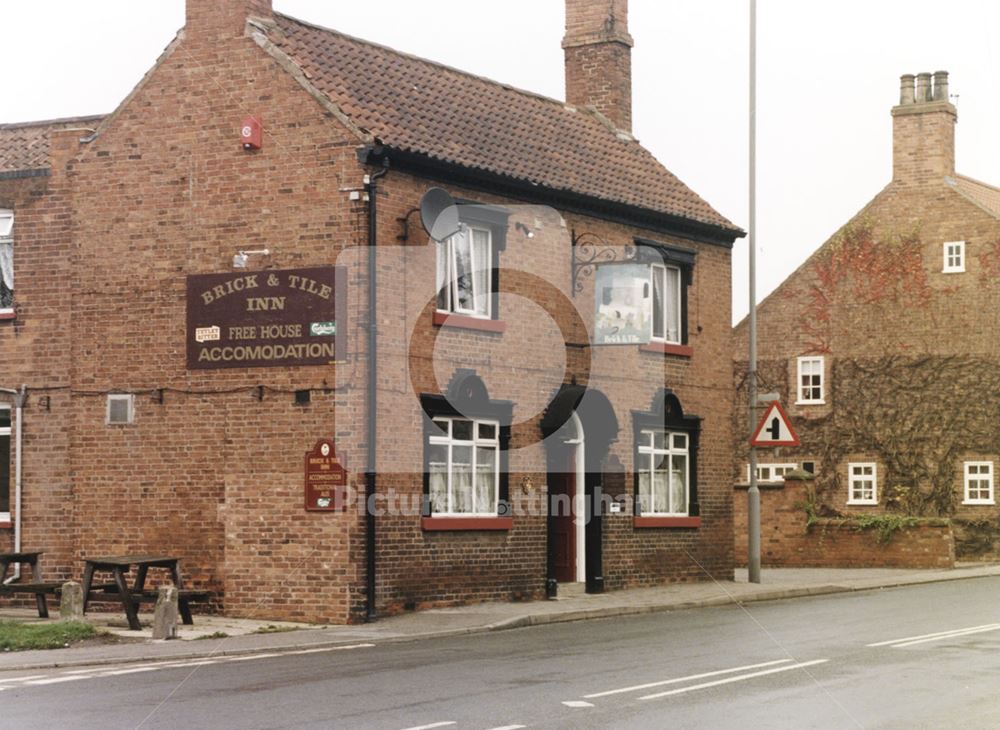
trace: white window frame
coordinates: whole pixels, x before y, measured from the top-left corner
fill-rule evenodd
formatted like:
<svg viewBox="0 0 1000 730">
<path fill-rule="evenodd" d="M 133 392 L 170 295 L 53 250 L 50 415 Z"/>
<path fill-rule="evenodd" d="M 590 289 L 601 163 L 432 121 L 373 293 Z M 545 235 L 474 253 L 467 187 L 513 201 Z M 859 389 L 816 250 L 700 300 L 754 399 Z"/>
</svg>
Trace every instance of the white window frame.
<svg viewBox="0 0 1000 730">
<path fill-rule="evenodd" d="M 795 463 L 758 463 L 757 468 L 758 478 L 757 476 L 758 483 L 784 483 L 783 474 L 788 471 L 798 469 L 799 465 Z M 747 462 L 746 467 L 747 483 L 750 481 L 750 464 Z M 783 472 L 780 474 L 776 473 L 779 469 Z"/>
<path fill-rule="evenodd" d="M 500 450 L 499 446 L 500 424 L 495 420 L 445 416 L 432 418 L 435 427 L 428 439 L 429 444 L 447 446 L 447 509 L 443 511 L 433 511 L 432 517 L 495 517 L 499 515 L 500 481 Z M 472 481 L 471 485 L 472 499 L 472 511 L 460 512 L 454 511 L 454 492 L 452 480 L 453 468 L 453 450 L 456 445 L 471 447 L 472 455 Z M 494 502 L 485 509 L 478 509 L 476 482 L 478 478 L 478 450 L 490 448 L 494 449 Z M 453 438 L 454 421 L 468 421 L 472 423 L 472 440 Z M 493 426 L 494 438 L 484 438 L 480 436 L 480 426 Z M 440 424 L 447 424 L 447 432 L 440 428 Z"/>
<path fill-rule="evenodd" d="M 14 212 L 10 209 L 0 209 L 0 244 L 9 244 L 13 247 L 14 242 L 13 238 Z M 14 307 L 0 307 L 0 314 L 10 314 L 14 312 Z"/>
<path fill-rule="evenodd" d="M 640 433 L 640 438 L 637 448 L 638 462 L 636 466 L 637 474 L 644 472 L 649 474 L 649 495 L 642 494 L 641 480 L 639 480 L 638 499 L 641 506 L 641 517 L 686 517 L 690 515 L 691 501 L 691 433 L 680 431 L 644 429 Z M 654 468 L 654 460 L 659 456 L 668 456 L 672 467 L 672 456 L 684 456 L 685 511 L 669 510 L 670 504 L 666 513 L 652 510 L 654 482 L 653 474 Z M 673 468 L 668 468 L 667 498 L 669 503 L 672 493 Z M 667 446 L 660 448 L 655 447 L 654 434 L 661 433 L 665 436 L 664 442 Z M 684 447 L 675 446 L 677 436 L 683 438 Z M 647 512 L 646 506 L 651 507 Z"/>
<path fill-rule="evenodd" d="M 133 424 L 135 419 L 134 402 L 134 394 L 126 394 L 118 393 L 116 394 L 108 394 L 106 409 L 106 425 L 113 426 L 121 426 Z M 127 403 L 127 421 L 111 421 L 112 403 L 118 401 Z"/>
<path fill-rule="evenodd" d="M 660 264 L 652 264 L 650 268 L 650 319 L 651 337 L 653 341 L 669 344 L 682 344 L 683 334 L 682 312 L 683 280 L 681 269 L 676 266 Z M 655 314 L 652 310 L 655 302 L 655 280 L 661 274 L 663 278 L 663 290 L 662 332 L 657 333 L 655 326 Z M 676 295 L 674 305 L 674 318 L 672 323 L 670 316 L 670 303 L 665 295 L 667 291 L 667 281 L 668 271 L 670 276 L 676 276 Z M 671 324 L 675 325 L 676 338 L 670 338 Z"/>
<path fill-rule="evenodd" d="M 995 505 L 993 470 L 993 461 L 966 461 L 963 468 L 964 478 L 964 494 L 963 505 Z M 984 482 L 988 497 L 979 496 L 975 497 L 970 496 L 973 481 L 978 482 Z M 985 486 L 981 484 L 977 484 L 976 489 L 981 492 Z M 972 469 L 978 470 L 973 474 Z"/>
<path fill-rule="evenodd" d="M 5 436 L 10 440 L 12 436 L 12 429 L 9 427 L 0 427 L 0 436 Z M 11 512 L 8 508 L 8 511 L 0 512 L 0 521 L 6 522 L 10 522 L 11 518 Z M 11 418 L 10 423 L 13 423 L 12 416 L 12 410 L 9 405 L 0 405 L 0 411 L 6 411 Z M 10 444 L 9 452 L 12 459 L 16 458 L 14 451 L 15 445 L 11 439 Z M 11 495 L 11 485 L 8 479 L 7 489 L 8 491 L 8 505 L 10 505 Z M 10 468 L 10 464 L 8 464 L 8 475 L 13 474 Z"/>
<path fill-rule="evenodd" d="M 850 462 L 848 466 L 848 496 L 847 505 L 878 505 L 878 471 L 876 462 Z M 871 497 L 857 496 L 863 494 L 864 487 L 863 482 L 871 481 Z M 871 468 L 871 474 L 864 474 L 862 469 Z M 854 473 L 857 469 L 861 473 Z"/>
<path fill-rule="evenodd" d="M 491 319 L 493 315 L 493 240 L 492 231 L 487 227 L 461 224 L 461 230 L 444 241 L 437 242 L 437 257 L 444 251 L 448 259 L 446 268 L 448 281 L 446 286 L 441 282 L 437 281 L 438 291 L 444 289 L 446 293 L 443 308 L 438 300 L 437 311 L 482 319 Z M 485 313 L 457 305 L 456 288 L 458 277 L 454 243 L 457 236 L 467 236 L 469 240 L 470 262 L 472 272 L 480 271 L 485 263 L 487 290 L 484 295 L 476 291 L 477 277 L 472 274 L 473 300 L 486 296 L 486 309 Z M 487 238 L 486 253 L 486 261 L 478 263 L 474 242 L 474 237 L 476 232 L 485 234 Z M 438 275 L 437 268 L 434 276 Z"/>
<path fill-rule="evenodd" d="M 825 405 L 825 358 L 821 356 L 799 356 L 797 360 L 796 391 L 796 405 Z M 804 364 L 818 364 L 819 370 L 819 380 L 818 384 L 803 385 Z M 819 398 L 811 397 L 807 398 L 803 397 L 803 391 L 808 388 L 811 396 L 814 389 L 819 388 Z M 809 373 L 811 377 L 817 373 Z"/>
<path fill-rule="evenodd" d="M 943 273 L 965 273 L 965 241 L 952 241 L 943 243 Z"/>
</svg>

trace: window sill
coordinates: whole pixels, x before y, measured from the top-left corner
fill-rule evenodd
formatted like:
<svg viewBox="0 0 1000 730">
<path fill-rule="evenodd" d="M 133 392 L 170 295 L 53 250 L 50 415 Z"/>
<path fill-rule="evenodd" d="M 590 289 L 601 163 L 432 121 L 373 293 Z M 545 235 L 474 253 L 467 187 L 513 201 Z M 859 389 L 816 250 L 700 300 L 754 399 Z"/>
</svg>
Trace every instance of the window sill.
<svg viewBox="0 0 1000 730">
<path fill-rule="evenodd" d="M 794 402 L 796 406 L 813 406 L 826 405 L 825 400 L 810 400 L 808 401 L 798 400 Z"/>
<path fill-rule="evenodd" d="M 8 519 L 0 520 L 0 529 L 10 529 L 13 527 L 13 523 Z"/>
<path fill-rule="evenodd" d="M 507 531 L 513 528 L 513 517 L 423 517 L 421 521 L 421 526 L 424 531 Z"/>
<path fill-rule="evenodd" d="M 473 317 L 466 315 L 435 311 L 433 315 L 433 325 L 438 326 L 464 329 L 501 334 L 506 331 L 507 325 L 505 321 Z"/>
<path fill-rule="evenodd" d="M 946 269 L 941 272 L 944 274 L 956 274 L 965 273 L 965 268 L 960 268 L 962 269 Z"/>
<path fill-rule="evenodd" d="M 879 502 L 877 501 L 868 501 L 848 500 L 846 504 L 849 506 L 878 506 Z"/>
<path fill-rule="evenodd" d="M 647 517 L 638 516 L 633 518 L 633 527 L 637 529 L 654 528 L 699 528 L 701 525 L 701 517 L 657 517 L 653 516 Z"/>
<path fill-rule="evenodd" d="M 673 344 L 662 342 L 652 342 L 639 346 L 640 351 L 668 355 L 672 355 L 689 358 L 693 356 L 693 347 L 687 345 Z"/>
<path fill-rule="evenodd" d="M 0 320 L 12 320 L 16 318 L 16 312 L 12 309 L 0 309 Z"/>
<path fill-rule="evenodd" d="M 971 501 L 963 501 L 962 504 L 964 506 L 995 506 L 995 500 L 973 500 Z"/>
</svg>

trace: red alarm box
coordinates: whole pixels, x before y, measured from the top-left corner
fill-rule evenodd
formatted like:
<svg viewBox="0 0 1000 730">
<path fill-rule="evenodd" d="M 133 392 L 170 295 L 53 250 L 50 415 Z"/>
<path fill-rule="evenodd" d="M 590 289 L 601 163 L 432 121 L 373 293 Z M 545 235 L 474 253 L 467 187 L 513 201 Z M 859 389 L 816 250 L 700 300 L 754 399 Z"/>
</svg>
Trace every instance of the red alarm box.
<svg viewBox="0 0 1000 730">
<path fill-rule="evenodd" d="M 241 142 L 245 150 L 254 150 L 261 149 L 262 145 L 262 124 L 259 116 L 248 116 L 242 121 L 241 128 Z"/>
</svg>

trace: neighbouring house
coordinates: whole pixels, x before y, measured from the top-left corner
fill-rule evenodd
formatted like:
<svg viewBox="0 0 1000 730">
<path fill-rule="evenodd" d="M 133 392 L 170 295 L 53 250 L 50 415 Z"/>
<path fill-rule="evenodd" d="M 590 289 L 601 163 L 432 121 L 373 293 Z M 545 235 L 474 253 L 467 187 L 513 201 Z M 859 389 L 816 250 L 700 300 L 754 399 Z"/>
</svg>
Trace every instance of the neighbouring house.
<svg viewBox="0 0 1000 730">
<path fill-rule="evenodd" d="M 818 516 L 890 514 L 951 518 L 959 560 L 1000 555 L 1000 514 L 996 499 L 996 470 L 1000 453 L 1000 347 L 993 335 L 1000 323 L 1000 189 L 955 172 L 955 128 L 958 114 L 949 94 L 947 72 L 902 75 L 899 105 L 893 107 L 893 166 L 891 182 L 758 306 L 759 371 L 762 390 L 778 392 L 802 440 L 800 447 L 761 452 L 758 478 L 765 487 L 781 486 L 783 474 L 797 467 L 814 473 L 809 508 Z M 735 327 L 734 353 L 737 393 L 737 483 L 750 479 L 745 435 L 747 320 Z M 745 521 L 737 529 L 737 545 L 745 544 Z M 737 489 L 738 506 L 747 496 Z"/>
<path fill-rule="evenodd" d="M 744 234 L 645 151 L 631 134 L 630 48 L 626 0 L 568 0 L 565 38 L 567 101 L 549 99 L 282 15 L 266 0 L 187 0 L 187 24 L 129 96 L 107 117 L 0 126 L 0 260 L 2 267 L 0 414 L 0 541 L 42 551 L 50 579 L 79 577 L 84 556 L 133 553 L 178 555 L 187 585 L 211 591 L 226 613 L 344 623 L 408 609 L 491 599 L 537 599 L 579 582 L 589 591 L 732 576 L 730 248 Z"/>
</svg>

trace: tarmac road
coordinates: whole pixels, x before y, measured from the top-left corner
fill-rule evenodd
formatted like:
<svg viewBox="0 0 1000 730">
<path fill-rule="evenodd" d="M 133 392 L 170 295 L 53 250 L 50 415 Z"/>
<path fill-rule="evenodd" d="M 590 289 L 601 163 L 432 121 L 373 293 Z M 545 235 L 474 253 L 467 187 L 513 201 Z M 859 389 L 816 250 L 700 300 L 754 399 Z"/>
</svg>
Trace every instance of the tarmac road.
<svg viewBox="0 0 1000 730">
<path fill-rule="evenodd" d="M 370 728 L 383 730 L 566 728 L 1000 728 L 1000 578 L 993 577 L 865 592 L 542 626 L 504 632 L 394 644 L 308 649 L 292 654 L 224 657 L 129 665 L 0 673 L 0 725 L 15 728 Z"/>
</svg>

